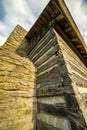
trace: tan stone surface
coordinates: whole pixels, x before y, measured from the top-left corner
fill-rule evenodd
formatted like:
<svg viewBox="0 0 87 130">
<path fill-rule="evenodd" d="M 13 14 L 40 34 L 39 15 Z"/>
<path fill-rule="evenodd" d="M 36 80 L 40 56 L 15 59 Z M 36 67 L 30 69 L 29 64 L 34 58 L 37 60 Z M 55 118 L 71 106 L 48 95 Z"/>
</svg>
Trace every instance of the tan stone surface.
<svg viewBox="0 0 87 130">
<path fill-rule="evenodd" d="M 34 125 L 34 113 L 36 109 L 36 107 L 35 102 L 36 104 L 35 93 L 34 85 L 35 77 L 35 69 L 33 65 L 30 60 L 26 57 L 20 57 L 22 56 L 20 55 L 25 56 L 26 48 L 26 42 L 24 47 L 24 42 L 23 40 L 26 34 L 26 31 L 22 28 L 19 26 L 17 26 L 14 30 L 10 36 L 7 40 L 5 44 L 0 48 L 0 130 L 29 130 L 33 129 Z M 19 50 L 19 55 L 18 53 Z"/>
</svg>

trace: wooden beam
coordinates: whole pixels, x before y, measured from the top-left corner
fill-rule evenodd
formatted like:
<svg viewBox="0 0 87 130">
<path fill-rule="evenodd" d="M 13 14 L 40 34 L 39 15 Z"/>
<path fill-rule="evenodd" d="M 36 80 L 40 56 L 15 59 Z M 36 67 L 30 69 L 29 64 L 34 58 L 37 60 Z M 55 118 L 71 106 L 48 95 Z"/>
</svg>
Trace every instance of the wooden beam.
<svg viewBox="0 0 87 130">
<path fill-rule="evenodd" d="M 47 18 L 50 22 L 51 18 L 47 11 L 43 14 L 47 17 Z"/>
<path fill-rule="evenodd" d="M 36 25 L 34 28 L 34 31 L 35 29 L 37 33 L 38 31 L 38 29 Z"/>
<path fill-rule="evenodd" d="M 54 38 L 50 39 L 49 40 L 37 53 L 32 59 L 33 61 L 34 62 L 40 58 L 40 57 L 44 55 L 45 51 L 46 52 L 51 48 L 57 44 L 56 41 L 56 39 Z M 45 40 L 42 41 L 45 42 Z"/>
<path fill-rule="evenodd" d="M 60 7 L 59 6 L 57 1 L 53 0 L 51 1 L 52 3 L 55 7 L 56 9 L 57 7 L 57 10 L 61 13 L 63 13 Z"/>
<path fill-rule="evenodd" d="M 43 17 L 41 17 L 44 22 L 45 26 L 48 22 L 48 21 L 46 17 L 45 16 L 44 14 Z"/>
<path fill-rule="evenodd" d="M 64 107 L 58 107 L 57 105 L 57 107 L 54 105 L 46 104 L 42 103 L 38 103 L 38 109 L 39 111 L 43 111 L 54 116 L 59 116 L 68 118 L 67 117 L 67 113 Z"/>
<path fill-rule="evenodd" d="M 50 7 L 49 5 L 47 8 L 47 13 L 48 11 L 52 18 L 56 17 L 55 16 L 54 12 Z"/>
<path fill-rule="evenodd" d="M 47 69 L 55 65 L 56 64 L 60 66 L 64 64 L 65 64 L 64 61 L 63 57 L 61 55 L 59 59 L 58 57 L 54 55 L 53 58 L 49 58 L 45 63 L 44 61 L 44 65 L 43 63 L 40 67 L 36 68 L 38 69 L 38 73 Z M 58 56 L 60 55 L 58 54 L 57 54 Z M 57 72 L 58 72 L 58 71 L 57 70 Z"/>
<path fill-rule="evenodd" d="M 65 17 L 61 14 L 59 14 L 56 18 L 56 20 L 57 22 L 64 18 Z"/>
<path fill-rule="evenodd" d="M 68 119 L 68 116 L 70 116 L 74 118 L 74 119 L 78 121 L 82 124 L 86 124 L 85 123 L 83 119 L 82 113 L 80 114 L 72 108 L 70 111 L 66 106 L 65 108 L 65 104 L 63 105 L 62 103 L 60 106 L 60 103 L 58 107 L 58 103 L 56 107 L 56 105 L 47 104 L 43 103 L 38 103 L 38 108 L 39 112 L 43 111 L 44 112 L 50 114 L 54 116 L 63 117 L 67 119 Z"/>
<path fill-rule="evenodd" d="M 37 89 L 37 97 L 41 97 L 52 96 L 60 96 L 65 94 L 66 93 L 70 94 L 74 94 L 72 87 L 64 87 L 64 88 L 61 86 L 58 87 L 58 85 L 56 88 L 50 87 L 42 87 Z"/>
<path fill-rule="evenodd" d="M 75 37 L 70 40 L 73 42 L 79 41 L 78 40 L 78 38 L 75 38 Z"/>
<path fill-rule="evenodd" d="M 87 55 L 83 55 L 84 58 L 87 58 Z"/>
<path fill-rule="evenodd" d="M 37 126 L 36 129 L 39 130 L 61 130 L 51 125 L 37 119 L 36 122 Z"/>
<path fill-rule="evenodd" d="M 76 45 L 76 48 L 82 48 L 82 45 Z"/>
<path fill-rule="evenodd" d="M 83 54 L 87 54 L 85 51 L 79 51 Z"/>
<path fill-rule="evenodd" d="M 69 120 L 70 118 L 71 126 L 72 130 L 81 130 L 79 129 L 83 130 L 87 130 L 87 126 L 84 120 L 83 123 L 80 122 L 72 117 L 73 116 L 68 116 Z"/>
<path fill-rule="evenodd" d="M 37 23 L 41 25 L 42 28 L 44 24 L 41 19 L 40 20 L 39 18 Z"/>
<path fill-rule="evenodd" d="M 55 88 L 55 86 L 59 86 L 59 84 L 62 84 L 62 87 L 69 86 L 70 87 L 71 86 L 71 82 L 72 82 L 68 74 L 65 64 L 58 64 L 60 63 L 56 64 L 49 68 L 45 70 L 40 73 L 37 73 L 37 79 L 38 77 L 37 83 L 41 83 L 45 82 L 44 86 L 45 88 L 48 81 L 50 84 L 48 84 L 52 86 L 51 83 L 53 83 Z M 55 80 L 58 80 L 56 83 Z M 61 66 L 58 66 L 59 65 Z"/>
<path fill-rule="evenodd" d="M 69 27 L 64 30 L 66 33 L 71 31 L 72 29 Z"/>
</svg>

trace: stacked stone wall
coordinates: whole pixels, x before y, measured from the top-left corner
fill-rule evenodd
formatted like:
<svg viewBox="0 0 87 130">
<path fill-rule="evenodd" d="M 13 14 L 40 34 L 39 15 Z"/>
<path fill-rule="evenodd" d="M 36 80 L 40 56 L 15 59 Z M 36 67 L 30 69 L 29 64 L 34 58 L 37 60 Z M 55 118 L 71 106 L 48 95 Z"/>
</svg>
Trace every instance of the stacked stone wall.
<svg viewBox="0 0 87 130">
<path fill-rule="evenodd" d="M 34 116 L 36 115 L 34 113 L 36 109 L 35 101 L 36 103 L 35 94 L 34 84 L 35 80 L 35 70 L 34 66 L 30 60 L 26 57 L 26 48 L 27 43 L 25 38 L 24 38 L 27 32 L 21 27 L 17 25 L 16 27 L 10 35 L 6 42 L 5 43 L 1 48 L 0 46 L 0 130 L 31 130 L 34 128 L 35 120 Z M 18 53 L 19 51 L 19 55 Z"/>
</svg>

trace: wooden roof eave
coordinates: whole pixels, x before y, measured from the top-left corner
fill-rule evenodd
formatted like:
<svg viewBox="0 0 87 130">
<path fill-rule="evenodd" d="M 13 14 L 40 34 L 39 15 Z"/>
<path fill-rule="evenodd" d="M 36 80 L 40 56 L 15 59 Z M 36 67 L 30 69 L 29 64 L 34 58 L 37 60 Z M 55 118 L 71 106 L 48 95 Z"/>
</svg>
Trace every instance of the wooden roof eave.
<svg viewBox="0 0 87 130">
<path fill-rule="evenodd" d="M 40 29 L 44 27 L 47 23 L 46 21 L 48 20 L 48 22 L 52 22 L 50 21 L 53 20 L 57 22 L 61 22 L 62 18 L 63 19 L 67 22 L 67 24 L 70 26 L 64 30 L 66 32 L 63 32 L 67 35 L 70 31 L 74 33 L 75 37 L 75 38 L 70 39 L 70 43 L 71 41 L 72 43 L 73 44 L 78 41 L 79 44 L 76 44 L 76 47 L 77 51 L 81 54 L 79 55 L 83 55 L 82 56 L 85 61 L 85 58 L 87 54 L 87 48 L 85 43 L 80 33 L 78 28 L 75 23 L 71 15 L 70 14 L 70 13 L 64 1 L 65 0 L 50 0 L 50 1 L 47 6 L 46 6 L 44 10 L 39 17 L 33 26 L 27 34 L 26 36 L 30 41 L 33 37 L 33 36 L 37 34 L 40 30 Z M 53 17 L 53 14 L 52 17 L 50 12 L 48 12 L 51 7 L 54 7 L 56 8 L 57 12 L 61 13 L 57 15 L 59 16 L 56 16 L 55 18 L 55 12 Z M 47 17 L 49 14 L 49 18 Z M 86 65 L 87 67 L 87 63 L 85 63 Z M 41 21 L 44 20 L 43 22 Z M 50 8 L 50 4 L 51 6 Z M 79 51 L 80 50 L 82 51 Z"/>
<path fill-rule="evenodd" d="M 85 43 L 79 30 L 72 17 L 70 14 L 68 9 L 66 5 L 65 4 L 64 0 L 58 0 L 59 6 L 60 4 L 61 9 L 63 12 L 71 27 L 71 29 L 72 27 L 75 32 L 77 36 L 81 42 L 83 47 L 84 47 L 84 48 L 87 53 L 87 48 Z"/>
</svg>

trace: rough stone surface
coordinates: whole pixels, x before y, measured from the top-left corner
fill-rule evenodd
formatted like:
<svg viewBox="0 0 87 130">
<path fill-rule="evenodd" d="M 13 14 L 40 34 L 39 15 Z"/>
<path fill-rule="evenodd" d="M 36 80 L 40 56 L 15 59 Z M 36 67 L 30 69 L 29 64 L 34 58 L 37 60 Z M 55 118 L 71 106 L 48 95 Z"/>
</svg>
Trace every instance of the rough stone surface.
<svg viewBox="0 0 87 130">
<path fill-rule="evenodd" d="M 26 55 L 27 49 L 26 51 L 27 46 L 27 42 L 24 41 L 26 41 L 25 38 L 24 38 L 27 32 L 21 27 L 17 25 L 16 27 L 11 34 L 4 45 L 1 47 L 0 48 L 0 130 L 32 130 L 34 126 L 34 115 L 35 117 L 34 113 L 36 109 L 36 105 L 35 104 L 36 100 L 34 96 L 35 96 L 34 81 L 35 83 L 35 69 L 33 65 L 30 60 L 26 57 Z M 26 42 L 25 43 L 25 44 L 22 43 Z"/>
</svg>

